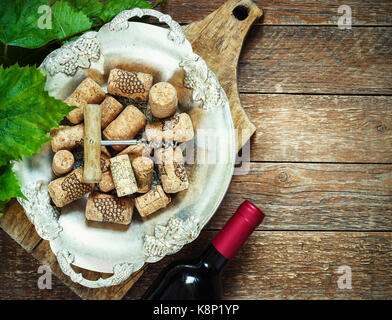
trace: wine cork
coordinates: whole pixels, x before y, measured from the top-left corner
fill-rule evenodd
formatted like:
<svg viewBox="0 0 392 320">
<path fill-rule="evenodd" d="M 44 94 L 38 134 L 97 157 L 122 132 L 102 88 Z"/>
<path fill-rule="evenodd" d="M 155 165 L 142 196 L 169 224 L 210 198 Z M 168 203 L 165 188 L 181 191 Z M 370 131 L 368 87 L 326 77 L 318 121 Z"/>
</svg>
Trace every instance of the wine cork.
<svg viewBox="0 0 392 320">
<path fill-rule="evenodd" d="M 176 141 L 180 143 L 185 142 L 191 140 L 194 136 L 194 132 L 193 125 L 191 119 L 189 115 L 185 113 L 181 113 L 172 117 L 169 119 L 164 121 L 162 129 L 165 141 Z"/>
<path fill-rule="evenodd" d="M 101 123 L 101 128 L 104 129 L 114 120 L 123 109 L 123 105 L 114 98 L 110 96 L 107 96 L 103 101 L 101 104 L 101 112 L 102 116 Z"/>
<path fill-rule="evenodd" d="M 55 175 L 59 176 L 67 173 L 71 171 L 73 167 L 75 160 L 73 155 L 70 151 L 66 150 L 61 150 L 57 152 L 56 152 L 53 158 L 52 163 L 52 169 Z"/>
<path fill-rule="evenodd" d="M 113 195 L 104 194 L 98 193 L 93 193 L 89 195 L 86 207 L 85 214 L 86 219 L 93 221 L 114 223 L 126 225 L 130 224 L 132 219 L 134 203 L 134 200 L 130 198 L 119 198 Z"/>
<path fill-rule="evenodd" d="M 175 141 L 181 143 L 191 140 L 194 136 L 194 132 L 192 123 L 191 119 L 188 114 L 182 113 L 172 117 L 167 120 L 160 121 L 148 124 L 145 130 L 147 139 L 149 142 L 153 141 L 159 144 L 162 140 L 166 142 Z"/>
<path fill-rule="evenodd" d="M 150 158 L 144 157 L 137 157 L 131 162 L 132 166 L 135 176 L 137 182 L 138 190 L 139 193 L 144 193 L 148 192 L 151 188 L 153 180 L 153 175 L 154 163 Z"/>
<path fill-rule="evenodd" d="M 140 144 L 132 145 L 128 146 L 127 148 L 123 150 L 119 153 L 117 154 L 120 155 L 126 154 L 128 155 L 131 162 L 131 164 L 133 160 L 138 157 L 149 157 L 151 154 L 152 149 L 143 143 L 138 143 Z"/>
<path fill-rule="evenodd" d="M 49 183 L 48 190 L 51 198 L 57 207 L 63 207 L 68 204 L 76 200 L 81 198 L 85 195 L 90 192 L 94 189 L 94 184 L 84 183 L 82 181 L 83 172 L 83 168 L 81 167 L 76 169 L 64 177 L 56 179 Z"/>
<path fill-rule="evenodd" d="M 171 201 L 171 197 L 165 193 L 160 185 L 158 185 L 145 194 L 136 198 L 135 201 L 135 205 L 139 213 L 143 218 L 155 212 L 160 209 L 165 208 Z"/>
<path fill-rule="evenodd" d="M 113 179 L 110 168 L 110 154 L 109 156 L 105 154 L 101 154 L 101 166 L 102 178 L 98 185 L 99 189 L 103 192 L 108 192 L 112 191 L 115 187 Z"/>
<path fill-rule="evenodd" d="M 113 95 L 117 95 L 136 100 L 144 102 L 148 101 L 149 92 L 151 88 L 153 80 L 152 75 L 138 72 L 135 72 L 118 69 L 112 69 L 109 76 L 108 83 L 108 90 L 109 94 Z"/>
<path fill-rule="evenodd" d="M 153 122 L 146 125 L 145 130 L 146 138 L 148 142 L 151 142 L 152 141 L 158 144 L 162 142 L 162 140 L 166 141 L 165 136 L 164 138 L 162 127 L 163 129 L 163 121 L 156 121 L 158 122 Z"/>
<path fill-rule="evenodd" d="M 53 152 L 57 152 L 61 150 L 68 150 L 70 151 L 77 147 L 83 146 L 84 136 L 84 124 L 80 124 L 75 126 L 61 126 L 57 128 L 52 129 L 50 135 L 52 138 L 51 145 Z"/>
<path fill-rule="evenodd" d="M 121 155 L 110 159 L 111 164 L 110 166 L 113 179 L 116 189 L 118 197 L 122 197 L 128 195 L 130 195 L 138 191 L 137 183 L 134 174 L 128 155 Z"/>
<path fill-rule="evenodd" d="M 174 148 L 171 147 L 167 148 L 161 148 L 155 152 L 156 160 L 163 188 L 166 193 L 176 193 L 188 189 L 189 185 L 186 169 L 185 169 L 183 156 L 180 148 Z"/>
<path fill-rule="evenodd" d="M 132 105 L 129 105 L 122 111 L 118 117 L 107 126 L 103 132 L 103 135 L 106 140 L 124 140 L 133 139 L 136 135 L 146 124 L 147 120 L 145 116 L 139 109 Z M 127 146 L 112 146 L 113 149 L 118 151 L 123 149 Z"/>
<path fill-rule="evenodd" d="M 75 124 L 79 123 L 83 120 L 84 116 L 83 109 L 86 104 L 99 104 L 105 98 L 106 94 L 102 88 L 94 81 L 90 78 L 85 78 L 74 91 L 65 101 L 68 105 L 73 106 L 79 107 L 75 109 L 68 114 L 67 119 L 71 122 Z"/>
<path fill-rule="evenodd" d="M 149 104 L 152 115 L 160 119 L 166 118 L 172 116 L 177 110 L 178 102 L 177 93 L 175 87 L 171 84 L 167 82 L 160 82 L 153 85 L 149 93 Z"/>
<path fill-rule="evenodd" d="M 101 154 L 103 154 L 110 158 L 111 156 L 111 155 L 105 146 L 101 146 Z"/>
</svg>

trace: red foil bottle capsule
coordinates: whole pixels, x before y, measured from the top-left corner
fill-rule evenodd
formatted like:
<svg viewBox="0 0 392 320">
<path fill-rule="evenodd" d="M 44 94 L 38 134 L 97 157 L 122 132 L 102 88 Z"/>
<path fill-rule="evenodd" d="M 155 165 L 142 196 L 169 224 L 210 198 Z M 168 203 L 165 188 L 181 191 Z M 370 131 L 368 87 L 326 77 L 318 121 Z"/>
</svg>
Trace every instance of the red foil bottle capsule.
<svg viewBox="0 0 392 320">
<path fill-rule="evenodd" d="M 232 259 L 240 249 L 253 231 L 264 220 L 264 213 L 250 202 L 246 200 L 244 201 L 225 225 L 223 229 L 218 233 L 212 242 L 212 245 L 224 256 L 228 259 Z"/>
</svg>

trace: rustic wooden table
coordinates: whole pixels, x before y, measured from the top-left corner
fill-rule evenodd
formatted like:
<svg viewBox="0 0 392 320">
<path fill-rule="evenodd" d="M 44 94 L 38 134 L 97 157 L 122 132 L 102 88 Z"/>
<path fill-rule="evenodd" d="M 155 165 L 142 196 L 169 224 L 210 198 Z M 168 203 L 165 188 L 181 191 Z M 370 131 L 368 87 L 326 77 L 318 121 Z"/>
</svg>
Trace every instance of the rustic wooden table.
<svg viewBox="0 0 392 320">
<path fill-rule="evenodd" d="M 345 1 L 325 0 L 317 4 L 311 0 L 255 1 L 264 11 L 264 18 L 252 27 L 240 58 L 238 74 L 242 103 L 258 130 L 251 140 L 251 170 L 249 174 L 234 177 L 229 190 L 219 210 L 198 239 L 179 253 L 151 266 L 124 298 L 138 299 L 161 269 L 175 258 L 198 255 L 244 199 L 250 199 L 267 213 L 266 221 L 252 236 L 240 253 L 229 265 L 224 275 L 224 291 L 226 299 L 355 299 L 390 299 L 392 295 L 392 80 L 392 2 L 388 0 L 370 1 L 360 0 L 349 1 L 352 12 L 352 28 L 343 30 L 337 27 L 339 5 L 344 5 Z M 54 277 L 52 290 L 40 290 L 37 286 L 39 264 L 4 232 L 0 230 L 0 298 L 53 299 L 75 299 L 79 297 Z M 211 1 L 169 0 L 164 10 L 183 24 L 198 20 L 222 5 L 223 0 Z M 338 283 L 340 266 L 350 267 L 352 274 L 352 289 L 340 289 Z"/>
</svg>

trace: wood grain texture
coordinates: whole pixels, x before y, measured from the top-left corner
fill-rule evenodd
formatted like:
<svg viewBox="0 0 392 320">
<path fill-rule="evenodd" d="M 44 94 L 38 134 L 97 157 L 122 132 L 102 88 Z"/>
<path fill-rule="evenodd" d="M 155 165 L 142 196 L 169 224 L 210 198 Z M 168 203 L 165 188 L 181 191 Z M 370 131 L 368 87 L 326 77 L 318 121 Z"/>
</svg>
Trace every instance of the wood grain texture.
<svg viewBox="0 0 392 320">
<path fill-rule="evenodd" d="M 374 1 L 360 0 L 356 0 L 348 2 L 341 0 L 325 0 L 321 1 L 307 0 L 254 0 L 255 4 L 264 11 L 264 18 L 256 23 L 270 25 L 336 25 L 339 18 L 342 14 L 337 13 L 340 5 L 350 5 L 352 12 L 352 25 L 356 26 L 365 25 L 392 25 L 392 3 L 388 0 L 378 0 Z M 220 7 L 226 0 L 199 0 L 196 5 L 195 2 L 190 0 L 171 0 L 166 2 L 165 6 L 162 11 L 168 13 L 177 21 L 183 23 L 189 23 L 201 19 Z"/>
<path fill-rule="evenodd" d="M 382 27 L 359 27 L 344 31 L 334 27 L 316 27 L 258 26 L 254 26 L 250 31 L 243 48 L 239 63 L 238 77 L 239 81 L 238 87 L 241 92 L 264 93 L 312 93 L 335 94 L 392 94 L 392 28 Z"/>
<path fill-rule="evenodd" d="M 367 163 L 392 163 L 392 111 L 390 107 L 392 103 L 392 96 L 369 96 L 297 95 L 275 94 L 270 95 L 250 94 L 242 94 L 241 100 L 248 115 L 252 120 L 257 128 L 256 134 L 251 138 L 250 151 L 252 161 L 309 162 L 344 162 Z"/>
<path fill-rule="evenodd" d="M 84 160 L 83 177 L 83 181 L 89 183 L 98 183 L 102 180 L 101 163 L 100 159 L 101 155 L 101 134 L 102 136 L 101 127 L 101 106 L 96 104 L 88 104 L 83 108 L 84 116 L 84 141 L 87 141 L 84 144 Z"/>
<path fill-rule="evenodd" d="M 229 100 L 231 112 L 233 118 L 234 126 L 238 133 L 237 148 L 239 151 L 254 133 L 256 129 L 247 116 L 241 105 L 238 93 L 237 80 L 237 66 L 243 42 L 253 22 L 262 15 L 262 11 L 249 0 L 229 0 L 217 10 L 201 20 L 190 24 L 183 28 L 188 40 L 192 45 L 193 50 L 204 59 L 209 67 L 217 76 Z M 237 19 L 233 14 L 233 11 L 238 5 L 248 9 L 248 17 L 244 20 Z"/>
<path fill-rule="evenodd" d="M 208 229 L 220 230 L 239 205 L 247 198 L 262 209 L 267 214 L 264 222 L 258 230 L 373 230 L 392 231 L 392 165 L 307 164 L 261 163 L 251 163 L 249 174 L 234 176 L 227 193 L 219 209 L 207 226 Z"/>
<path fill-rule="evenodd" d="M 19 203 L 14 199 L 10 201 L 5 209 L 6 213 L 0 218 L 0 228 L 6 231 L 12 239 L 21 245 L 27 252 L 31 252 L 40 242 L 42 240 L 36 232 L 34 226 L 30 222 L 27 217 L 24 213 L 23 209 Z"/>
<path fill-rule="evenodd" d="M 40 290 L 38 287 L 38 278 L 43 275 L 38 273 L 38 269 L 41 263 L 35 259 L 27 252 L 15 241 L 11 238 L 2 230 L 0 230 L 0 253 L 1 257 L 0 272 L 0 297 L 2 300 L 15 299 L 55 299 L 60 300 L 81 299 L 56 277 L 52 277 L 52 290 Z"/>
<path fill-rule="evenodd" d="M 257 231 L 251 237 L 239 254 L 230 263 L 224 273 L 224 299 L 391 299 L 392 277 L 389 268 L 392 262 L 392 242 L 391 233 L 377 232 L 368 233 L 364 232 L 277 232 Z M 7 264 L 0 264 L 0 273 L 5 276 L 0 277 L 0 294 L 1 298 L 30 299 L 76 299 L 76 295 L 59 281 L 53 277 L 53 290 L 38 290 L 37 285 L 38 276 L 37 271 L 39 265 L 3 232 L 0 232 L 0 244 L 1 254 Z M 160 262 L 149 266 L 147 271 L 128 293 L 124 299 L 139 299 L 164 266 L 174 260 L 199 255 L 216 233 L 211 231 L 203 231 L 199 238 L 176 255 L 167 257 Z M 346 265 L 352 268 L 352 290 L 340 290 L 336 283 L 341 275 L 337 272 L 338 266 Z"/>
</svg>

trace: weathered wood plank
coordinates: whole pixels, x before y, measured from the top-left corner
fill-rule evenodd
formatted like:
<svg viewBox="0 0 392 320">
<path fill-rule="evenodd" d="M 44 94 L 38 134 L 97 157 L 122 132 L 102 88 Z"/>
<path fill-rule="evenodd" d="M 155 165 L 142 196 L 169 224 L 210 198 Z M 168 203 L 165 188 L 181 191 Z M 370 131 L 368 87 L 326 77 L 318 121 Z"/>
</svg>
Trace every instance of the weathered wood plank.
<svg viewBox="0 0 392 320">
<path fill-rule="evenodd" d="M 331 0 L 316 1 L 310 0 L 287 0 L 283 1 L 279 0 L 254 0 L 255 4 L 264 11 L 264 18 L 257 23 L 267 25 L 336 25 L 339 17 L 343 14 L 338 14 L 338 9 L 340 5 L 350 5 L 352 12 L 352 25 L 392 25 L 392 3 L 387 0 L 380 0 L 371 2 L 364 0 L 355 0 L 350 2 Z M 199 0 L 196 5 L 194 1 L 188 0 L 171 0 L 167 1 L 163 11 L 169 14 L 177 21 L 183 23 L 189 23 L 200 19 L 209 14 L 221 6 L 226 0 L 217 0 L 213 1 L 207 0 Z"/>
<path fill-rule="evenodd" d="M 37 233 L 36 234 L 35 228 L 28 219 L 25 214 L 20 204 L 14 199 L 9 203 L 5 213 L 0 219 L 0 228 L 7 232 L 9 236 L 22 246 L 26 251 L 30 252 L 37 246 L 41 239 Z"/>
<path fill-rule="evenodd" d="M 76 299 L 80 298 L 71 291 L 68 287 L 55 277 L 52 277 L 52 290 L 38 289 L 38 278 L 43 275 L 38 273 L 38 269 L 41 263 L 35 259 L 16 242 L 4 232 L 0 230 L 0 253 L 1 257 L 0 270 L 0 299 L 46 299 L 57 299 L 61 300 Z"/>
<path fill-rule="evenodd" d="M 241 96 L 241 101 L 248 115 L 257 128 L 256 134 L 252 137 L 250 148 L 252 161 L 307 162 L 343 162 L 366 163 L 392 163 L 392 119 L 392 96 L 344 96 L 302 95 L 249 95 L 245 94 Z"/>
<path fill-rule="evenodd" d="M 253 163 L 250 167 L 250 174 L 234 176 L 228 191 L 220 207 L 205 229 L 221 229 L 224 224 L 244 200 L 248 199 L 261 208 L 266 214 L 265 222 L 258 229 L 263 230 L 392 230 L 392 165 L 291 164 L 275 164 Z"/>
<path fill-rule="evenodd" d="M 286 232 L 258 231 L 253 234 L 248 242 L 228 266 L 224 274 L 225 299 L 391 299 L 392 291 L 392 276 L 388 267 L 392 262 L 392 238 L 390 232 Z M 58 280 L 53 278 L 53 290 L 38 290 L 37 285 L 38 276 L 37 271 L 39 264 L 7 236 L 4 232 L 0 232 L 0 246 L 2 258 L 7 264 L 0 264 L 0 299 L 77 299 L 76 295 Z M 148 267 L 147 271 L 128 293 L 125 299 L 139 299 L 165 265 L 174 260 L 199 255 L 214 236 L 215 232 L 203 231 L 199 238 L 180 252 Z M 351 266 L 352 274 L 352 290 L 342 290 L 337 287 L 337 280 L 342 275 L 337 272 L 338 267 L 343 265 Z"/>
<path fill-rule="evenodd" d="M 258 231 L 253 234 L 246 245 L 228 266 L 223 276 L 224 294 L 225 299 L 390 299 L 392 291 L 392 276 L 387 267 L 392 263 L 392 253 L 391 249 L 392 241 L 391 233 L 317 232 L 262 232 Z M 167 257 L 162 262 L 150 265 L 144 276 L 129 292 L 126 297 L 132 299 L 139 297 L 156 277 L 163 267 L 173 260 L 187 257 L 196 256 L 201 253 L 214 236 L 215 232 L 203 232 L 197 241 L 185 247 L 183 251 L 173 257 Z M 344 264 L 352 268 L 352 290 L 342 290 L 338 288 L 337 283 L 339 276 L 337 269 Z"/>
<path fill-rule="evenodd" d="M 329 27 L 254 26 L 250 31 L 243 48 L 238 67 L 239 91 L 244 92 L 275 93 L 313 93 L 346 94 L 392 94 L 392 28 L 382 27 L 360 27 L 349 30 L 341 30 L 337 28 Z"/>
</svg>

